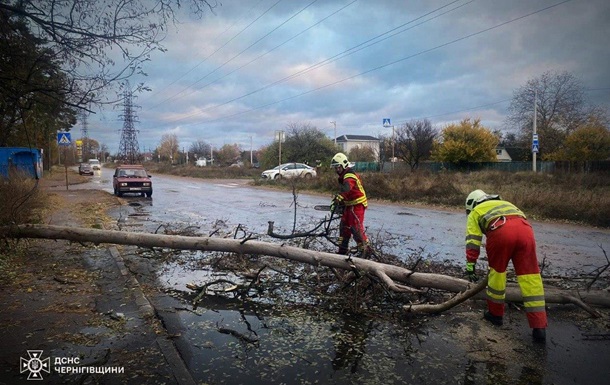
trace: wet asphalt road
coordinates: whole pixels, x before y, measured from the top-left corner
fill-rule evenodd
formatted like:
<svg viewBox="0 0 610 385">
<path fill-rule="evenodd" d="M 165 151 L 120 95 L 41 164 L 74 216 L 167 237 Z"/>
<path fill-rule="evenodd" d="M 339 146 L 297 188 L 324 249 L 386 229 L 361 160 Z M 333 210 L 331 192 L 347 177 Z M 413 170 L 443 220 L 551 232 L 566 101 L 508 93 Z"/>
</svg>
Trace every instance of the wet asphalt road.
<svg viewBox="0 0 610 385">
<path fill-rule="evenodd" d="M 152 177 L 154 192 L 151 199 L 134 196 L 124 196 L 126 203 L 125 218 L 132 210 L 129 205 L 141 205 L 138 216 L 131 216 L 129 220 L 138 222 L 147 230 L 154 231 L 161 225 L 195 225 L 200 227 L 204 233 L 220 220 L 228 227 L 242 226 L 249 233 L 264 235 L 267 231 L 268 221 L 274 221 L 276 233 L 290 233 L 296 223 L 297 231 L 311 230 L 328 213 L 314 210 L 313 205 L 329 204 L 330 196 L 298 192 L 296 218 L 292 193 L 248 186 L 248 180 L 211 180 L 188 178 L 157 174 Z M 460 263 L 464 260 L 464 240 L 465 216 L 462 210 L 446 210 L 425 208 L 371 201 L 365 219 L 369 239 L 384 239 L 382 246 L 384 252 L 406 257 L 411 254 L 422 254 L 433 260 L 447 260 Z M 575 274 L 588 273 L 607 263 L 601 247 L 607 250 L 610 244 L 610 230 L 569 224 L 540 222 L 531 220 L 536 235 L 539 261 L 545 259 L 549 273 Z M 112 170 L 104 168 L 87 183 L 72 188 L 101 189 L 112 193 Z"/>
<path fill-rule="evenodd" d="M 451 315 L 426 318 L 422 328 L 414 328 L 407 320 L 405 325 L 320 311 L 292 309 L 281 307 L 246 309 L 242 303 L 214 303 L 214 295 L 196 310 L 184 310 L 182 302 L 167 296 L 155 306 L 169 333 L 181 336 L 174 341 L 195 380 L 202 383 L 253 384 L 282 383 L 326 383 L 340 385 L 362 383 L 411 384 L 445 383 L 468 384 L 601 384 L 608 375 L 610 345 L 606 341 L 588 339 L 585 319 L 578 322 L 563 316 L 564 305 L 550 305 L 548 342 L 544 347 L 531 344 L 526 318 L 522 312 L 509 307 L 504 328 L 495 328 L 481 320 L 482 304 L 472 304 L 473 311 L 461 313 L 462 307 Z M 221 222 L 226 230 L 240 224 L 266 241 L 267 221 L 274 220 L 276 233 L 289 233 L 294 223 L 294 204 L 291 192 L 250 187 L 245 180 L 204 180 L 161 175 L 153 175 L 154 192 L 152 198 L 125 196 L 118 217 L 137 231 L 154 232 L 159 226 L 182 227 L 195 224 L 205 234 Z M 463 232 L 465 216 L 461 210 L 450 211 L 372 202 L 365 216 L 369 237 L 385 238 L 384 251 L 401 256 L 423 252 L 431 258 L 463 263 Z M 610 230 L 589 227 L 532 221 L 538 244 L 539 259 L 545 258 L 551 269 L 562 275 L 587 273 L 606 263 L 601 246 L 608 250 Z M 209 272 L 189 270 L 178 263 L 166 266 L 160 273 L 160 282 L 169 289 L 185 290 L 186 282 L 205 282 Z M 315 204 L 328 204 L 329 196 L 300 193 L 297 200 L 297 230 L 307 230 L 327 214 L 313 210 Z M 104 169 L 88 183 L 70 188 L 99 189 L 112 193 L 111 170 Z M 241 343 L 232 336 L 217 332 L 219 325 L 259 339 L 256 346 Z"/>
</svg>

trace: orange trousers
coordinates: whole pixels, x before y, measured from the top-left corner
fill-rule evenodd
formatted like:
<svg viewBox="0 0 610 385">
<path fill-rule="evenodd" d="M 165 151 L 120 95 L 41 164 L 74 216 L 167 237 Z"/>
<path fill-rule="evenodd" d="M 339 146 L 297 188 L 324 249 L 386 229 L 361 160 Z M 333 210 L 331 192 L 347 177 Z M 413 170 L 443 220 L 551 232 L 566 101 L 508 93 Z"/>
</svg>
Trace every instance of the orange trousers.
<svg viewBox="0 0 610 385">
<path fill-rule="evenodd" d="M 338 242 L 339 244 L 339 254 L 347 254 L 349 249 L 349 244 L 352 234 L 359 247 L 366 243 L 368 239 L 365 233 L 364 226 L 364 213 L 366 208 L 363 204 L 359 204 L 352 206 L 346 206 L 340 221 L 339 236 Z"/>
<path fill-rule="evenodd" d="M 486 231 L 486 250 L 490 269 L 487 290 L 487 301 L 489 312 L 496 316 L 503 316 L 505 309 L 506 271 L 509 261 L 512 261 L 523 298 L 523 302 L 530 328 L 546 328 L 548 323 L 545 306 L 544 291 L 536 254 L 536 244 L 532 228 L 525 218 L 517 216 L 507 216 L 505 223 L 495 230 Z"/>
</svg>

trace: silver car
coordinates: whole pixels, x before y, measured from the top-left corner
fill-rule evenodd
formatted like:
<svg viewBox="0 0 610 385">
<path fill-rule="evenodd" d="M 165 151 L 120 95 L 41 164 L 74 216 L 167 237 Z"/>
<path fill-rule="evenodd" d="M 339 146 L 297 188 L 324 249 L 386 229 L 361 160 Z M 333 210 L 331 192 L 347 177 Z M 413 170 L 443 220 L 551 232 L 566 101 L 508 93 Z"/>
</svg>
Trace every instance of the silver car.
<svg viewBox="0 0 610 385">
<path fill-rule="evenodd" d="M 277 166 L 272 169 L 266 170 L 260 176 L 264 179 L 269 179 L 292 178 L 296 177 L 309 178 L 316 177 L 317 175 L 315 168 L 305 164 L 301 163 L 291 163 L 287 163 Z"/>
</svg>

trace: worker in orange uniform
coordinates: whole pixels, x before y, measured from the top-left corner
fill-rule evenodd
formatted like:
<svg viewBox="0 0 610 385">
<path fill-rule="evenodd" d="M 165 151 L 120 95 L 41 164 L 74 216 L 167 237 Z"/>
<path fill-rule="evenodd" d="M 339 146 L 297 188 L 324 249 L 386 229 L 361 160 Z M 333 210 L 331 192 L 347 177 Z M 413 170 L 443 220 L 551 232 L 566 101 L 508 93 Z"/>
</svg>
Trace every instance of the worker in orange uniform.
<svg viewBox="0 0 610 385">
<path fill-rule="evenodd" d="M 498 326 L 502 326 L 505 309 L 506 271 L 509 261 L 512 260 L 523 299 L 523 303 L 534 341 L 543 343 L 546 338 L 547 317 L 546 313 L 544 291 L 536 254 L 536 244 L 533 231 L 523 212 L 510 202 L 502 200 L 499 195 L 490 195 L 481 190 L 475 190 L 468 195 L 465 204 L 467 214 L 466 251 L 466 272 L 472 281 L 476 281 L 475 265 L 479 256 L 483 235 L 486 235 L 486 250 L 489 267 L 488 283 L 486 293 L 488 310 L 484 314 L 485 319 Z"/>
<path fill-rule="evenodd" d="M 352 235 L 357 244 L 359 252 L 359 256 L 366 258 L 370 252 L 368 239 L 365 233 L 364 224 L 364 215 L 368 204 L 366 194 L 361 182 L 360 178 L 352 169 L 346 155 L 342 153 L 336 153 L 332 159 L 331 165 L 335 170 L 338 175 L 338 180 L 340 187 L 340 192 L 335 195 L 331 204 L 331 212 L 335 212 L 337 207 L 343 206 L 343 212 L 340 223 L 338 243 L 339 247 L 338 253 L 347 255 L 349 250 L 349 243 Z"/>
</svg>

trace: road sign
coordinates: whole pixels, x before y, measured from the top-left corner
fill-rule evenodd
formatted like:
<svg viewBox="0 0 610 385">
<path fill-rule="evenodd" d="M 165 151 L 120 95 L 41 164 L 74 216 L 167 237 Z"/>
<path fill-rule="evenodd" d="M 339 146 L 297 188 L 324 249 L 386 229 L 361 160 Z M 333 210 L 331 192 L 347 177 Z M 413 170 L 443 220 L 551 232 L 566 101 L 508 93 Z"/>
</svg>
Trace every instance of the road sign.
<svg viewBox="0 0 610 385">
<path fill-rule="evenodd" d="M 57 141 L 58 145 L 62 145 L 67 146 L 71 144 L 71 135 L 70 133 L 62 132 L 61 133 L 57 133 Z"/>
<path fill-rule="evenodd" d="M 535 144 L 533 144 L 532 147 L 532 153 L 538 153 L 539 151 L 539 147 L 537 143 Z"/>
<path fill-rule="evenodd" d="M 391 125 L 390 118 L 383 118 L 383 127 L 390 127 Z"/>
</svg>

